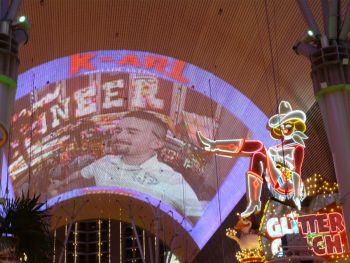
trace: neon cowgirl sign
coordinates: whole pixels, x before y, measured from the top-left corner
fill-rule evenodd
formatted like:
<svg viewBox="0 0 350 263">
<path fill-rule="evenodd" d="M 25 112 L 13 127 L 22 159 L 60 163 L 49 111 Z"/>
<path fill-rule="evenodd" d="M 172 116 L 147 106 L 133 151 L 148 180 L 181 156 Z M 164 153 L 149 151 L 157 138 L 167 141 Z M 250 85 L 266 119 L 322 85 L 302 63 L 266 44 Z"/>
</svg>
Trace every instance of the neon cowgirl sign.
<svg viewBox="0 0 350 263">
<path fill-rule="evenodd" d="M 268 122 L 268 128 L 273 138 L 282 142 L 273 147 L 266 149 L 261 141 L 253 140 L 247 140 L 244 138 L 237 139 L 213 140 L 203 136 L 198 131 L 198 139 L 205 150 L 225 157 L 244 156 L 249 156 L 251 160 L 247 175 L 246 183 L 248 204 L 246 210 L 239 215 L 244 218 L 254 213 L 260 212 L 261 208 L 261 195 L 264 178 L 272 195 L 279 200 L 283 202 L 291 198 L 296 206 L 300 211 L 302 202 L 305 196 L 304 185 L 301 178 L 301 168 L 303 163 L 305 146 L 304 140 L 308 138 L 304 133 L 306 129 L 306 115 L 303 111 L 297 110 L 293 110 L 289 102 L 285 101 L 281 101 L 279 105 L 278 114 L 273 115 Z"/>
<path fill-rule="evenodd" d="M 309 246 L 317 256 L 327 256 L 337 254 L 341 254 L 345 252 L 346 242 L 344 222 L 341 212 L 336 212 L 313 214 L 299 216 L 293 212 L 283 217 L 273 217 L 268 219 L 266 225 L 266 233 L 271 242 L 271 251 L 273 255 L 282 252 L 281 239 L 284 235 L 291 234 L 299 234 L 306 239 Z"/>
</svg>

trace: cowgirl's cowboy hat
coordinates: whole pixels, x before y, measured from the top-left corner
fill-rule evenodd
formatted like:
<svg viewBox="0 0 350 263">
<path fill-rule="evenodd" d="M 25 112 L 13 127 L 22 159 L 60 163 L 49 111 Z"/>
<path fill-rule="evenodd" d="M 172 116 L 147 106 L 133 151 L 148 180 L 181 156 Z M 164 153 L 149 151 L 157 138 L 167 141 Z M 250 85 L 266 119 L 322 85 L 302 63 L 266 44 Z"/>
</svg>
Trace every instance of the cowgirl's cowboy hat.
<svg viewBox="0 0 350 263">
<path fill-rule="evenodd" d="M 281 101 L 279 105 L 278 114 L 277 114 L 273 116 L 269 119 L 268 124 L 269 128 L 274 128 L 278 127 L 282 124 L 291 120 L 296 121 L 294 120 L 298 120 L 305 123 L 306 119 L 306 116 L 304 112 L 300 110 L 293 110 L 289 102 L 285 101 Z"/>
</svg>

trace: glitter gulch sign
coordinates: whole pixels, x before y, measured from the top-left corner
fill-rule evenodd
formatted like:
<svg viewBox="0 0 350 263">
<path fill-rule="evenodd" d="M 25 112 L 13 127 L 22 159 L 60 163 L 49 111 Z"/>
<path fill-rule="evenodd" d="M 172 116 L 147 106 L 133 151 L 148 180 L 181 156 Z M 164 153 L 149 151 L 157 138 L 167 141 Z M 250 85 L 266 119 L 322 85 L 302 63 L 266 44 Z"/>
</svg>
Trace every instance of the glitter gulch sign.
<svg viewBox="0 0 350 263">
<path fill-rule="evenodd" d="M 282 251 L 281 243 L 281 239 L 284 235 L 291 234 L 298 234 L 307 239 L 307 243 L 315 255 L 324 257 L 346 253 L 347 245 L 346 234 L 342 212 L 338 209 L 332 209 L 331 212 L 303 215 L 298 215 L 294 212 L 282 217 L 273 217 L 268 219 L 266 223 L 266 233 L 271 241 L 271 246 L 272 254 L 274 255 Z"/>
</svg>

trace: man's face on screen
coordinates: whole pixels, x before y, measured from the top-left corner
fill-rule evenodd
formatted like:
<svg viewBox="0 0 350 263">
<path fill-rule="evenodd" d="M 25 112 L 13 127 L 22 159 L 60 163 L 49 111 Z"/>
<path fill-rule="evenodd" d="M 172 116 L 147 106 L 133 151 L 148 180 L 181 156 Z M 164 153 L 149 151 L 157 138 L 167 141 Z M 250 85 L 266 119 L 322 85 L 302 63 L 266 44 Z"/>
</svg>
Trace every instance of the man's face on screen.
<svg viewBox="0 0 350 263">
<path fill-rule="evenodd" d="M 155 126 L 152 122 L 132 117 L 128 117 L 121 120 L 116 130 L 114 137 L 114 141 L 118 154 L 132 156 L 148 154 L 153 155 L 159 144 L 158 139 L 154 134 L 153 129 L 155 129 Z"/>
</svg>

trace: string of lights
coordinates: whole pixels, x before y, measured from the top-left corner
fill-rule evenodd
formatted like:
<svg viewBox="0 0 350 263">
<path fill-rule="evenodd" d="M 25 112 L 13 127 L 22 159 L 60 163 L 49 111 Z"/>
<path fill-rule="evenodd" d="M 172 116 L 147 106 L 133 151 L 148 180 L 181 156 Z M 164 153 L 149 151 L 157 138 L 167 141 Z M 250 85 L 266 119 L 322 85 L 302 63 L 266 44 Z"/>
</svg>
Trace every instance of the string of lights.
<svg viewBox="0 0 350 263">
<path fill-rule="evenodd" d="M 122 243 L 123 245 L 122 240 L 122 223 L 120 220 L 119 225 L 119 243 L 120 259 L 120 263 L 122 263 L 123 256 L 122 249 L 123 248 Z M 120 211 L 121 213 L 121 208 Z"/>
<path fill-rule="evenodd" d="M 67 263 L 67 251 L 66 242 L 64 245 L 64 263 Z M 65 238 L 67 237 L 68 233 L 68 226 L 66 221 L 65 228 Z"/>
<path fill-rule="evenodd" d="M 144 229 L 142 233 L 143 241 L 143 249 L 144 259 L 146 259 L 146 234 Z"/>
<path fill-rule="evenodd" d="M 102 257 L 101 248 L 101 243 L 102 245 L 101 240 L 101 220 L 98 220 L 98 263 L 101 263 L 101 255 Z"/>
<path fill-rule="evenodd" d="M 108 224 L 108 262 L 111 263 L 111 220 L 109 217 Z"/>
<path fill-rule="evenodd" d="M 329 194 L 333 194 L 338 192 L 338 184 L 335 182 L 328 182 L 322 175 L 318 174 L 314 174 L 306 180 L 305 185 L 307 193 L 307 196 L 314 196 L 322 194 L 324 195 Z"/>
<path fill-rule="evenodd" d="M 56 263 L 56 243 L 57 231 L 55 228 L 53 238 L 53 263 Z"/>
<path fill-rule="evenodd" d="M 74 226 L 74 245 L 73 243 L 74 247 L 74 263 L 77 263 L 77 255 L 78 257 L 77 252 L 78 236 L 78 223 L 76 222 Z"/>
</svg>

